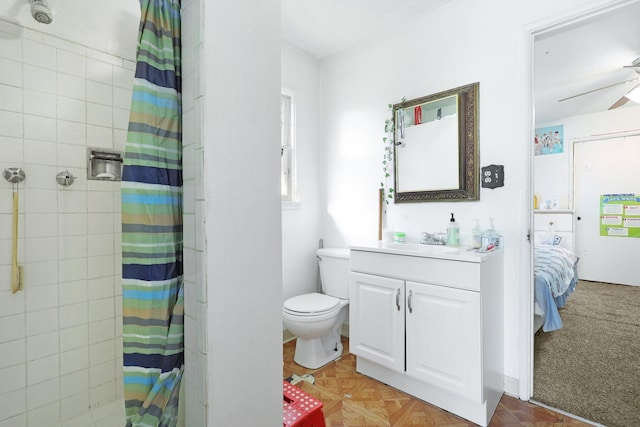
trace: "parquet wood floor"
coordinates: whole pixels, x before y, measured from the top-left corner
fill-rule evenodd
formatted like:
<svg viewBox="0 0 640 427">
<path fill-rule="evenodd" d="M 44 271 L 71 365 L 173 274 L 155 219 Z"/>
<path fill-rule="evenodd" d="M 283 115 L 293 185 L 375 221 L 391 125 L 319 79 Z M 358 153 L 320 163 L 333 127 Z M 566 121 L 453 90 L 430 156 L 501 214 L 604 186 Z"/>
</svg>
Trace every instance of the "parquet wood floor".
<svg viewBox="0 0 640 427">
<path fill-rule="evenodd" d="M 409 426 L 469 427 L 476 425 L 470 422 L 391 387 L 356 372 L 355 367 L 356 363 L 355 356 L 348 352 L 348 340 L 343 337 L 344 351 L 342 358 L 317 370 L 306 369 L 294 363 L 295 340 L 285 343 L 283 347 L 284 364 L 282 377 L 287 378 L 293 375 L 313 374 L 315 381 L 313 385 L 305 381 L 300 382 L 295 385 L 323 402 L 323 410 L 327 427 L 371 427 L 386 426 L 390 427 Z M 589 427 L 590 425 L 555 412 L 503 394 L 489 427 Z"/>
</svg>

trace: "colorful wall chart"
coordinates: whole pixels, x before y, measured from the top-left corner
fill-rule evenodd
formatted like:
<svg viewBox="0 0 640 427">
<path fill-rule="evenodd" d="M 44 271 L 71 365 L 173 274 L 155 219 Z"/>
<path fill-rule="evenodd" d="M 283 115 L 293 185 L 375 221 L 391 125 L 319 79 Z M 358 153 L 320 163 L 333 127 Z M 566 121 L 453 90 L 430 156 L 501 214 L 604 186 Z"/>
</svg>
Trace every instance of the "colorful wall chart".
<svg viewBox="0 0 640 427">
<path fill-rule="evenodd" d="M 640 238 L 640 194 L 606 194 L 600 196 L 600 236 L 632 237 L 636 237 Z"/>
</svg>

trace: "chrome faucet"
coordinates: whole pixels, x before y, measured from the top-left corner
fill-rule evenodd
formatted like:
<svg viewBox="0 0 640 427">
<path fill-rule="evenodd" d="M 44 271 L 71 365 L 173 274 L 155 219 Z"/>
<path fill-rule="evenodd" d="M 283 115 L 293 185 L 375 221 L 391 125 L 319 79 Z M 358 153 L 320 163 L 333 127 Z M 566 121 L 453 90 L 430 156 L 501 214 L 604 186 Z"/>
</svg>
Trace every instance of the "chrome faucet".
<svg viewBox="0 0 640 427">
<path fill-rule="evenodd" d="M 437 233 L 433 234 L 425 232 L 423 232 L 422 237 L 420 241 L 420 244 L 434 245 L 446 245 L 446 241 L 443 236 L 442 238 L 443 233 Z"/>
</svg>

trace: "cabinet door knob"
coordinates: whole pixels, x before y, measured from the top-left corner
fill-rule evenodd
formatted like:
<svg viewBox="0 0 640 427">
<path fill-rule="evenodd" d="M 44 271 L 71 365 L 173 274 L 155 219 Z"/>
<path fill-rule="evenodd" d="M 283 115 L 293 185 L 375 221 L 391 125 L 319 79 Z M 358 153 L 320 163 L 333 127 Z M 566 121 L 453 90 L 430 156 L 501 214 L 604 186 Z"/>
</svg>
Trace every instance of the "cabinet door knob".
<svg viewBox="0 0 640 427">
<path fill-rule="evenodd" d="M 397 311 L 399 311 L 401 310 L 400 301 L 400 289 L 398 288 L 396 292 L 396 303 Z"/>
<path fill-rule="evenodd" d="M 408 305 L 409 313 L 412 313 L 412 292 L 410 289 L 408 296 Z"/>
</svg>

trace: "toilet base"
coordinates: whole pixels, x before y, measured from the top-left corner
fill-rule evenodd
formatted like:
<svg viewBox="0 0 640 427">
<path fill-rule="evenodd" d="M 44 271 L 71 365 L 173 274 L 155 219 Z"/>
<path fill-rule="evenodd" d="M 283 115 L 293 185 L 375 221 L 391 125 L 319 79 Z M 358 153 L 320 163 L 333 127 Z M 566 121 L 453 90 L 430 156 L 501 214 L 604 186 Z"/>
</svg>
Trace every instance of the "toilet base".
<svg viewBox="0 0 640 427">
<path fill-rule="evenodd" d="M 309 369 L 317 369 L 333 361 L 341 356 L 343 352 L 343 345 L 339 335 L 332 339 L 328 336 L 311 339 L 307 339 L 297 338 L 296 347 L 294 357 L 294 362 L 299 365 Z"/>
<path fill-rule="evenodd" d="M 322 336 L 317 338 L 305 339 L 298 337 L 294 357 L 294 362 L 301 366 L 311 369 L 317 369 L 333 361 L 341 356 L 343 352 L 343 345 L 341 339 L 341 331 L 342 325 L 346 316 L 346 306 L 343 306 L 339 313 L 335 324 L 327 333 Z"/>
</svg>

